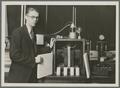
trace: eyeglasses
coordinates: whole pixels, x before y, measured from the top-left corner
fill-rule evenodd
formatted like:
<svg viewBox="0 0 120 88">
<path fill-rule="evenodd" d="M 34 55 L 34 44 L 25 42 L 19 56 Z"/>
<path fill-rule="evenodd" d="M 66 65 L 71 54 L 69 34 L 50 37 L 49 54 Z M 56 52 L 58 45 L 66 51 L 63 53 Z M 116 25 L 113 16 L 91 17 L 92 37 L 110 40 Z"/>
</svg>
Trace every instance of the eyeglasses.
<svg viewBox="0 0 120 88">
<path fill-rule="evenodd" d="M 26 15 L 29 17 L 33 19 L 36 19 L 34 18 L 38 19 L 40 17 L 38 16 L 32 16 Z"/>
</svg>

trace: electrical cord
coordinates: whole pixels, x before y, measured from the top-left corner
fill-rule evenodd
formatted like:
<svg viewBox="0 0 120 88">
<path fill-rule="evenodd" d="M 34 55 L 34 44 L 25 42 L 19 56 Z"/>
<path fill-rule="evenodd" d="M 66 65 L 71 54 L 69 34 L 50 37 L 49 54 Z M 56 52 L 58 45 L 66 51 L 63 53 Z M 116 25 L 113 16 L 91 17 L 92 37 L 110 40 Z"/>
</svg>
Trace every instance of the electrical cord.
<svg viewBox="0 0 120 88">
<path fill-rule="evenodd" d="M 56 32 L 49 35 L 56 35 L 64 30 L 65 30 L 65 28 L 71 25 L 71 22 L 68 23 L 68 24 L 63 27 L 63 28 Z"/>
</svg>

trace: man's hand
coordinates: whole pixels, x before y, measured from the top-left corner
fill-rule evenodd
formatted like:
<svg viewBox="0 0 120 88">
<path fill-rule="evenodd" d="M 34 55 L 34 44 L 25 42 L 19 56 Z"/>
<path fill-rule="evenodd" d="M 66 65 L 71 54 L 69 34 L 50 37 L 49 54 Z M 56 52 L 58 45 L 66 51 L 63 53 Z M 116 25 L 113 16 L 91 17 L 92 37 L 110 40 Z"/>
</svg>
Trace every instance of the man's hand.
<svg viewBox="0 0 120 88">
<path fill-rule="evenodd" d="M 36 58 L 35 56 L 35 62 L 38 64 L 42 64 L 43 62 L 43 57 Z"/>
<path fill-rule="evenodd" d="M 51 38 L 50 43 L 50 48 L 52 48 L 54 46 L 55 38 Z"/>
</svg>

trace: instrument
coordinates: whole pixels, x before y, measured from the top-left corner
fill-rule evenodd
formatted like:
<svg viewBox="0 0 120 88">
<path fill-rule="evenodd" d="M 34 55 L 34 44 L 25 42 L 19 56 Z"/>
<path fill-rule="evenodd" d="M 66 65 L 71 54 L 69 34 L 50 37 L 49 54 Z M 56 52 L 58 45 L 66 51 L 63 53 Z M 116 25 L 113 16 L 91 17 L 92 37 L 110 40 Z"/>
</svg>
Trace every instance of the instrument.
<svg viewBox="0 0 120 88">
<path fill-rule="evenodd" d="M 58 76 L 72 76 L 77 77 L 75 76 L 80 76 L 80 67 L 57 67 L 56 74 Z"/>
</svg>

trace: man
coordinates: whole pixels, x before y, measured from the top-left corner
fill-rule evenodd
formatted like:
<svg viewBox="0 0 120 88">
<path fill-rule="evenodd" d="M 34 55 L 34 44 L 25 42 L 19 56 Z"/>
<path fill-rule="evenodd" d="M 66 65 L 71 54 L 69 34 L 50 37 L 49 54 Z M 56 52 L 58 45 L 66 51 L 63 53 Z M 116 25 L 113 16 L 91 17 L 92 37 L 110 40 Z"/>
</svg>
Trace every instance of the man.
<svg viewBox="0 0 120 88">
<path fill-rule="evenodd" d="M 33 8 L 28 8 L 25 16 L 26 22 L 27 23 L 23 26 L 15 30 L 12 35 L 10 43 L 10 57 L 12 62 L 11 65 L 8 77 L 8 82 L 11 83 L 32 83 L 30 82 L 34 83 L 37 82 L 37 78 L 36 76 L 37 74 L 36 67 L 37 69 L 35 61 L 36 51 L 35 40 L 35 36 L 33 32 L 33 29 L 36 24 L 38 20 L 39 14 L 37 10 Z"/>
</svg>

